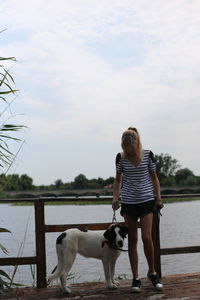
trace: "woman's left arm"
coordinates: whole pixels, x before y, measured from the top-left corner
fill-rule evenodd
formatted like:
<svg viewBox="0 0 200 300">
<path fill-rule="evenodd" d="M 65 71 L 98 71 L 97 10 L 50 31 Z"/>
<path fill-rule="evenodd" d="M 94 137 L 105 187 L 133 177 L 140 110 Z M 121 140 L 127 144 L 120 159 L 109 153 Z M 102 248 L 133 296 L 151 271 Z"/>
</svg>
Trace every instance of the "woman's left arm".
<svg viewBox="0 0 200 300">
<path fill-rule="evenodd" d="M 156 171 L 152 171 L 151 170 L 150 175 L 154 189 L 156 197 L 155 202 L 156 200 L 156 206 L 158 209 L 162 209 L 163 208 L 163 204 L 161 199 L 160 190 L 160 183 L 156 173 Z"/>
</svg>

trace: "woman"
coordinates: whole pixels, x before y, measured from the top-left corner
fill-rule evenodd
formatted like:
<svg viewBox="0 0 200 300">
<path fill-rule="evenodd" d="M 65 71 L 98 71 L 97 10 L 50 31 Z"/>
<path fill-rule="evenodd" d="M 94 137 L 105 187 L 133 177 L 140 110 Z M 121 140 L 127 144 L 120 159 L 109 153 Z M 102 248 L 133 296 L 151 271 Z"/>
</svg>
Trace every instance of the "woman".
<svg viewBox="0 0 200 300">
<path fill-rule="evenodd" d="M 133 127 L 129 127 L 122 135 L 121 145 L 124 152 L 117 154 L 116 161 L 116 176 L 114 184 L 112 206 L 113 210 L 117 210 L 119 207 L 119 195 L 121 190 L 121 214 L 124 218 L 129 231 L 128 236 L 129 259 L 133 275 L 132 292 L 140 292 L 141 286 L 141 282 L 138 275 L 138 255 L 137 251 L 138 231 L 138 219 L 140 219 L 142 239 L 143 243 L 144 251 L 147 261 L 149 269 L 147 276 L 151 281 L 156 289 L 160 290 L 163 289 L 163 285 L 160 281 L 155 271 L 154 262 L 154 249 L 151 232 L 152 233 L 153 214 L 155 206 L 160 210 L 163 206 L 160 195 L 160 186 L 156 171 L 155 159 L 153 153 L 149 150 L 143 150 L 142 147 L 139 134 L 137 129 Z"/>
</svg>

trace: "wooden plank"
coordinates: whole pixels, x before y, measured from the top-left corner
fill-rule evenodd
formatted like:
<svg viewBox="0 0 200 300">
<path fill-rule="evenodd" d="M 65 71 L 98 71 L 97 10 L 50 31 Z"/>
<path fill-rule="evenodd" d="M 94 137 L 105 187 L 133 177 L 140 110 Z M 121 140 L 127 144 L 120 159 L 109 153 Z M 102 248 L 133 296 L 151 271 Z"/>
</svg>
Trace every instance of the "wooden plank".
<svg viewBox="0 0 200 300">
<path fill-rule="evenodd" d="M 153 219 L 152 233 L 152 237 L 154 248 L 154 262 L 155 270 L 159 277 L 161 278 L 161 267 L 160 250 L 160 235 L 159 224 L 160 222 L 159 213 L 157 210 L 154 214 Z"/>
<path fill-rule="evenodd" d="M 45 241 L 44 212 L 44 202 L 40 201 L 37 201 L 34 203 L 35 207 L 35 222 L 36 242 L 36 248 L 37 266 L 36 270 L 37 274 L 37 288 L 42 288 L 47 287 L 46 276 L 46 252 Z"/>
<path fill-rule="evenodd" d="M 1 266 L 18 265 L 27 265 L 36 264 L 36 258 L 35 256 L 33 257 L 14 257 L 4 258 L 0 258 L 0 264 Z"/>
<path fill-rule="evenodd" d="M 200 246 L 188 246 L 186 247 L 181 247 L 169 248 L 165 248 L 161 249 L 161 255 L 165 255 L 180 254 L 196 253 L 200 252 Z"/>
<path fill-rule="evenodd" d="M 72 228 L 76 228 L 90 230 L 105 230 L 112 224 L 110 223 L 86 223 L 84 224 L 70 224 L 52 225 L 45 225 L 45 232 L 62 232 L 68 229 Z M 125 223 L 124 222 L 120 222 L 117 224 L 125 225 Z"/>
</svg>

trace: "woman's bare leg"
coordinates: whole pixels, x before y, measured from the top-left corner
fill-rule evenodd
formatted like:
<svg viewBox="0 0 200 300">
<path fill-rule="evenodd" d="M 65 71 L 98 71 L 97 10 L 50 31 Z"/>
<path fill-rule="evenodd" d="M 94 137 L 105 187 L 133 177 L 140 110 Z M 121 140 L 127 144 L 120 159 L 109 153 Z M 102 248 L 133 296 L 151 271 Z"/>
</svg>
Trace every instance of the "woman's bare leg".
<svg viewBox="0 0 200 300">
<path fill-rule="evenodd" d="M 153 213 L 149 213 L 141 218 L 140 222 L 141 224 L 141 229 L 142 239 L 143 243 L 144 251 L 147 261 L 149 267 L 149 271 L 150 273 L 154 273 L 155 272 L 154 261 L 154 247 L 152 237 L 152 231 L 153 217 Z"/>
<path fill-rule="evenodd" d="M 128 243 L 129 257 L 131 268 L 133 274 L 133 278 L 138 278 L 138 254 L 137 249 L 138 233 L 137 228 L 138 230 L 137 221 L 137 220 L 132 217 L 131 217 L 126 214 L 124 214 L 125 223 L 128 228 Z"/>
</svg>

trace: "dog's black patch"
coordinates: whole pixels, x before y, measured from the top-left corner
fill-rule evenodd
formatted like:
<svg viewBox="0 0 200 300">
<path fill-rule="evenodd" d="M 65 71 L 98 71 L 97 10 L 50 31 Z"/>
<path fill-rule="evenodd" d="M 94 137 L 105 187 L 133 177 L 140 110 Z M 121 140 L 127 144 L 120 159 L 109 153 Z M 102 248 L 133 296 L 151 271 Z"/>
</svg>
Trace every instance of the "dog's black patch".
<svg viewBox="0 0 200 300">
<path fill-rule="evenodd" d="M 125 226 L 121 226 L 120 229 L 119 233 L 123 239 L 127 237 L 126 236 L 128 233 L 128 228 Z"/>
<path fill-rule="evenodd" d="M 67 234 L 65 233 L 67 232 L 64 232 L 57 238 L 56 243 L 57 244 L 61 244 L 63 239 L 65 238 Z"/>
<path fill-rule="evenodd" d="M 115 242 L 116 236 L 116 234 L 114 230 L 116 228 L 115 224 L 114 226 L 112 226 L 105 231 L 104 233 L 104 237 L 111 242 Z"/>
<path fill-rule="evenodd" d="M 88 230 L 85 228 L 78 228 L 79 230 L 83 232 L 87 232 Z"/>
<path fill-rule="evenodd" d="M 123 226 L 116 224 L 117 225 L 113 225 L 104 232 L 104 237 L 112 243 L 114 243 L 116 238 L 116 234 L 114 229 L 117 227 L 119 227 L 120 230 L 119 231 L 120 236 L 124 239 L 124 237 L 125 239 L 128 232 L 128 228 L 125 226 Z"/>
</svg>

